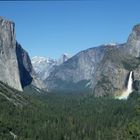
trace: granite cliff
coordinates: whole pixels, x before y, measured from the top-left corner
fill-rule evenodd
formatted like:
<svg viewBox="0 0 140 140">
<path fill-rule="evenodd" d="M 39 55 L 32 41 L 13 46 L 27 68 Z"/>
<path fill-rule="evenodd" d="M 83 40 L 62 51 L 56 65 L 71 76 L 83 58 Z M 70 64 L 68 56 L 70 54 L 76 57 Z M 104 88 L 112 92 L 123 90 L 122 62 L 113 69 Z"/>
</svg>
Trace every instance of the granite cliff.
<svg viewBox="0 0 140 140">
<path fill-rule="evenodd" d="M 44 87 L 43 83 L 36 75 L 32 66 L 30 58 L 28 54 L 21 46 L 16 40 L 15 31 L 15 24 L 11 21 L 5 19 L 1 17 L 0 18 L 0 81 L 1 81 L 16 89 L 20 91 L 22 91 L 25 86 L 32 84 L 37 87 L 42 88 Z"/>
<path fill-rule="evenodd" d="M 127 42 L 123 44 L 110 44 L 102 45 L 98 47 L 94 47 L 80 52 L 58 67 L 55 68 L 51 73 L 49 77 L 45 80 L 47 87 L 50 91 L 72 92 L 79 92 L 77 91 L 83 92 L 87 91 L 94 94 L 96 96 L 103 96 L 110 95 L 112 96 L 121 94 L 122 92 L 126 87 L 128 76 L 130 71 L 133 70 L 134 80 L 140 80 L 140 45 L 140 24 L 134 26 L 132 32 L 129 36 Z"/>
<path fill-rule="evenodd" d="M 133 88 L 137 90 L 140 84 L 140 28 L 140 24 L 134 26 L 132 31 L 128 38 L 127 42 L 122 44 L 108 44 L 97 47 L 90 48 L 86 50 L 80 52 L 67 60 L 67 58 L 63 56 L 63 61 L 58 65 L 52 69 L 47 77 L 44 81 L 40 80 L 35 72 L 28 54 L 21 46 L 16 40 L 15 33 L 15 25 L 13 22 L 0 17 L 0 81 L 1 81 L 18 90 L 22 91 L 24 87 L 25 87 L 31 84 L 39 88 L 47 89 L 47 91 L 56 92 L 88 92 L 93 94 L 96 96 L 103 96 L 110 95 L 112 96 L 121 94 L 126 87 L 130 71 L 133 71 Z"/>
<path fill-rule="evenodd" d="M 16 51 L 16 47 L 15 30 L 15 24 L 11 21 L 6 20 L 0 17 L 0 81 L 1 81 L 8 84 L 10 86 L 21 91 L 22 89 L 22 84 L 21 86 L 19 71 L 17 58 Z"/>
</svg>

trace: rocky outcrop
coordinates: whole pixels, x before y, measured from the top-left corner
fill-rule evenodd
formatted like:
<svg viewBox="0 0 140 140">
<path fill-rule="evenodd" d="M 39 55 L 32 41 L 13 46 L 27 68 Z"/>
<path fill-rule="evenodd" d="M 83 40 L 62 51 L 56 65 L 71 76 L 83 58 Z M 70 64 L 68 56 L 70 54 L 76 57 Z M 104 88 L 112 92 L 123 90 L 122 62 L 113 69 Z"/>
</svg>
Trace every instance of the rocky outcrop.
<svg viewBox="0 0 140 140">
<path fill-rule="evenodd" d="M 135 80 L 140 80 L 140 57 L 139 59 L 140 51 L 140 25 L 136 25 L 133 29 L 131 34 L 130 34 L 126 43 L 122 44 L 108 44 L 93 48 L 88 49 L 77 54 L 62 65 L 56 68 L 50 75 L 46 80 L 46 82 L 47 86 L 50 91 L 78 91 L 83 92 L 85 88 L 86 89 L 88 88 L 90 92 L 91 93 L 92 93 L 96 96 L 101 96 L 121 94 L 122 92 L 126 87 L 128 75 L 131 70 L 132 70 L 134 74 Z M 78 88 L 79 83 L 83 83 L 82 87 Z M 71 87 L 69 90 L 69 86 Z"/>
<path fill-rule="evenodd" d="M 33 79 L 32 77 L 33 69 L 30 58 L 27 52 L 23 49 L 19 43 L 16 43 L 16 52 L 18 63 L 19 72 L 20 76 L 20 80 L 22 87 L 23 88 L 28 85 L 30 85 Z"/>
<path fill-rule="evenodd" d="M 101 47 L 91 48 L 89 49 L 81 52 L 71 58 L 58 67 L 55 68 L 55 69 L 50 75 L 47 79 L 46 82 L 48 89 L 52 91 L 55 90 L 67 91 L 68 87 L 71 91 L 81 90 L 78 88 L 82 84 L 82 91 L 84 87 L 84 86 L 82 83 L 84 83 L 86 87 L 90 85 L 91 80 L 93 73 L 95 73 L 103 58 L 106 52 L 108 47 L 106 46 L 99 46 Z"/>
<path fill-rule="evenodd" d="M 133 89 L 137 90 L 135 91 L 140 91 L 140 81 L 139 80 L 135 80 L 133 83 Z"/>
<path fill-rule="evenodd" d="M 39 78 L 40 76 L 40 79 L 44 80 L 45 79 L 49 76 L 50 72 L 54 69 L 55 66 L 57 66 L 57 61 L 54 59 L 42 57 L 34 56 L 36 57 L 34 57 L 31 59 L 33 67 L 35 71 L 38 76 Z"/>
<path fill-rule="evenodd" d="M 132 30 L 132 32 L 129 36 L 126 44 L 125 51 L 126 53 L 132 56 L 136 57 L 140 57 L 140 24 L 138 24 L 134 26 Z"/>
<path fill-rule="evenodd" d="M 44 83 L 37 77 L 35 72 L 32 66 L 30 58 L 28 54 L 21 46 L 16 40 L 15 33 L 15 25 L 13 22 L 0 17 L 0 81 L 1 81 L 16 89 L 20 91 L 22 91 L 25 86 L 32 84 L 35 86 L 39 87 L 37 88 L 42 88 L 44 87 Z"/>
<path fill-rule="evenodd" d="M 60 65 L 66 61 L 70 58 L 70 55 L 66 54 L 64 54 L 58 59 L 47 58 L 45 57 L 40 57 L 36 56 L 31 59 L 33 67 L 37 75 L 40 79 L 45 80 L 55 68 L 56 67 Z"/>
<path fill-rule="evenodd" d="M 22 86 L 21 86 L 19 73 L 18 64 L 16 53 L 16 46 L 15 31 L 14 26 L 15 28 L 15 24 L 11 21 L 6 20 L 0 17 L 0 81 L 4 81 L 3 82 L 8 84 L 9 86 L 14 87 L 14 88 L 19 90 L 22 91 Z"/>
</svg>

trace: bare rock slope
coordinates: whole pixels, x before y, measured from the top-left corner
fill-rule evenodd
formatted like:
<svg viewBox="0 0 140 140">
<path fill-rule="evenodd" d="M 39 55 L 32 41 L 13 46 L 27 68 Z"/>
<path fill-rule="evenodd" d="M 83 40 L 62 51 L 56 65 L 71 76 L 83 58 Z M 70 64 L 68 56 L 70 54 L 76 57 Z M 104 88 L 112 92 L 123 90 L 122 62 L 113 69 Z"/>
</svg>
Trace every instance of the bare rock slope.
<svg viewBox="0 0 140 140">
<path fill-rule="evenodd" d="M 44 87 L 43 83 L 36 75 L 33 69 L 30 58 L 28 54 L 21 46 L 16 40 L 15 33 L 15 24 L 11 21 L 5 19 L 1 17 L 0 18 L 0 81 L 1 81 L 16 89 L 20 91 L 22 91 L 25 86 L 32 84 L 40 88 Z"/>
<path fill-rule="evenodd" d="M 102 96 L 119 94 L 123 91 L 126 86 L 129 73 L 132 69 L 133 73 L 134 80 L 140 80 L 140 28 L 140 24 L 134 26 L 132 32 L 129 36 L 127 42 L 123 44 L 110 44 L 102 45 L 98 47 L 95 47 L 82 51 L 74 56 L 51 72 L 50 76 L 45 80 L 48 90 L 52 91 L 71 92 L 75 91 L 76 92 L 81 91 L 79 92 L 84 92 L 88 91 L 96 96 Z"/>
</svg>

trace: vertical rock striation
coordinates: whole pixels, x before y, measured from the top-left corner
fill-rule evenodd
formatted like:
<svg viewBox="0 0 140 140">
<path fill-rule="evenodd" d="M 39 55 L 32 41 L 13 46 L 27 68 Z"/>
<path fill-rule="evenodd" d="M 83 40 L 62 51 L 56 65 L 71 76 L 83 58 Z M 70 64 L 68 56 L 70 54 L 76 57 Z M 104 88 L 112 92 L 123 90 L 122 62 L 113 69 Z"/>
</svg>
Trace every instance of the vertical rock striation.
<svg viewBox="0 0 140 140">
<path fill-rule="evenodd" d="M 140 57 L 140 24 L 138 24 L 134 26 L 131 33 L 128 38 L 125 49 L 126 49 L 125 52 L 130 55 L 136 57 Z"/>
<path fill-rule="evenodd" d="M 4 19 L 0 17 L 0 81 L 1 81 L 8 84 L 10 86 L 21 91 L 22 91 L 22 86 L 21 86 L 19 73 L 18 64 L 16 53 L 16 47 L 15 30 L 15 24 L 12 22 Z"/>
<path fill-rule="evenodd" d="M 40 88 L 44 87 L 43 83 L 36 75 L 33 69 L 30 58 L 28 54 L 21 46 L 16 40 L 15 33 L 15 24 L 11 21 L 5 19 L 1 17 L 0 18 L 0 81 L 1 81 L 16 89 L 20 91 L 22 91 L 24 87 L 31 84 Z"/>
<path fill-rule="evenodd" d="M 22 87 L 23 88 L 28 85 L 30 85 L 33 79 L 31 75 L 32 75 L 33 71 L 33 69 L 30 58 L 27 52 L 23 49 L 19 43 L 16 43 L 16 52 L 18 63 L 19 72 L 20 76 L 20 80 Z"/>
</svg>

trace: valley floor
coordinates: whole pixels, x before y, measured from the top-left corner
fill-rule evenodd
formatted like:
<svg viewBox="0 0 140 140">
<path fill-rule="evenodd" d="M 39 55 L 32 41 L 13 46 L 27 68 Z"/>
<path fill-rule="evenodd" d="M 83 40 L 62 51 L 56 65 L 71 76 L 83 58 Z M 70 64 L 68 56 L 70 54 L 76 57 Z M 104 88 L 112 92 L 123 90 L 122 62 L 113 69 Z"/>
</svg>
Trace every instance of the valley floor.
<svg viewBox="0 0 140 140">
<path fill-rule="evenodd" d="M 87 95 L 75 94 L 77 95 L 69 94 L 55 94 L 51 93 L 46 94 L 35 94 L 34 91 L 28 90 L 27 89 L 25 98 L 28 103 L 22 106 L 15 106 L 11 101 L 10 103 L 7 99 L 0 95 L 0 140 L 11 140 L 15 139 L 22 140 L 140 140 L 140 97 L 135 93 L 127 100 L 118 100 L 106 98 L 95 98 L 91 95 Z"/>
</svg>

